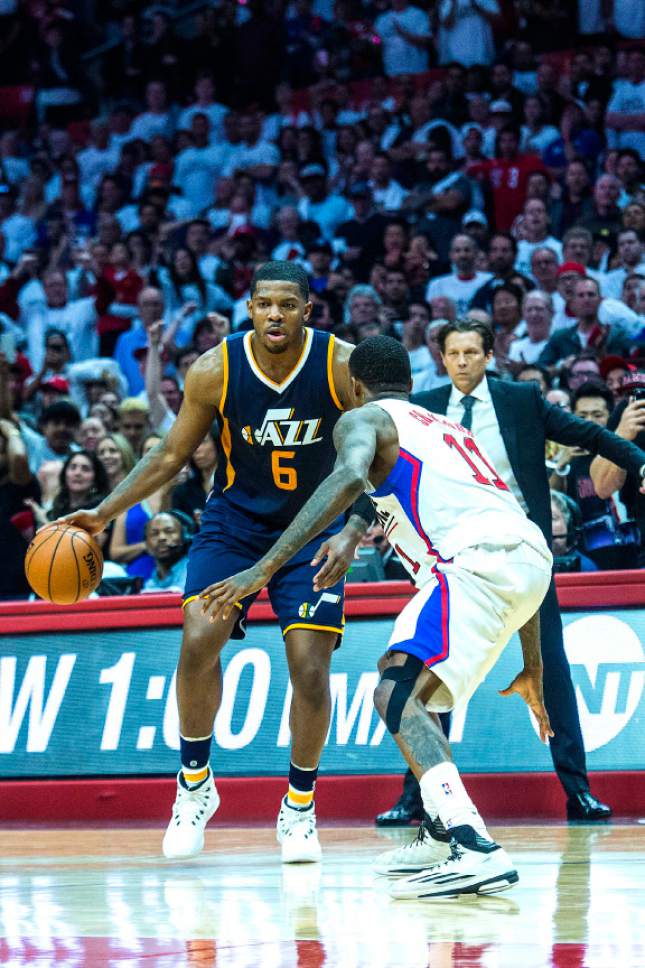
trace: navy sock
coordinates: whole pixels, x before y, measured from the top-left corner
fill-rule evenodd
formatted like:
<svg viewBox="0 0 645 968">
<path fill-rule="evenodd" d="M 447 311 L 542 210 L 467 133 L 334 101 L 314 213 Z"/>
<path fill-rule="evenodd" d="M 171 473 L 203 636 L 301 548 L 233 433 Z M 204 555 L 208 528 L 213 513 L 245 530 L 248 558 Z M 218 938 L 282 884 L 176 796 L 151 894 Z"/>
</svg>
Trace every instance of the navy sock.
<svg viewBox="0 0 645 968">
<path fill-rule="evenodd" d="M 191 738 L 180 735 L 180 747 L 182 770 L 183 777 L 188 788 L 194 788 L 201 784 L 208 776 L 208 771 L 212 734 L 206 737 Z"/>
<path fill-rule="evenodd" d="M 313 801 L 314 791 L 318 771 L 318 767 L 311 769 L 303 769 L 290 762 L 289 779 L 289 785 L 287 797 L 287 805 L 295 809 L 308 809 Z"/>
</svg>

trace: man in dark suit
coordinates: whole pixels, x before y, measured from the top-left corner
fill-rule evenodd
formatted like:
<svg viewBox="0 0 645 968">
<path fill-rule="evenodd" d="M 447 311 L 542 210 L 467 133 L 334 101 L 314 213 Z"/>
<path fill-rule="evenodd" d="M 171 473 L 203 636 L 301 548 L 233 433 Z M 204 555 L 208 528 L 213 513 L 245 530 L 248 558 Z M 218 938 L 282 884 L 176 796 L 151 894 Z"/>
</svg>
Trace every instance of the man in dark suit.
<svg viewBox="0 0 645 968">
<path fill-rule="evenodd" d="M 541 529 L 550 548 L 552 542 L 550 496 L 545 460 L 545 443 L 547 439 L 598 454 L 634 473 L 641 482 L 645 474 L 645 452 L 597 425 L 580 419 L 544 400 L 536 384 L 503 382 L 486 376 L 486 367 L 493 355 L 493 334 L 485 323 L 464 319 L 446 325 L 439 333 L 439 343 L 451 385 L 413 395 L 411 399 L 431 411 L 442 414 L 470 429 L 492 459 L 493 465 L 530 517 Z M 583 743 L 574 689 L 564 648 L 562 624 L 553 580 L 540 610 L 545 702 L 555 734 L 550 746 L 556 772 L 567 794 L 567 815 L 570 820 L 606 820 L 612 810 L 590 794 Z"/>
</svg>

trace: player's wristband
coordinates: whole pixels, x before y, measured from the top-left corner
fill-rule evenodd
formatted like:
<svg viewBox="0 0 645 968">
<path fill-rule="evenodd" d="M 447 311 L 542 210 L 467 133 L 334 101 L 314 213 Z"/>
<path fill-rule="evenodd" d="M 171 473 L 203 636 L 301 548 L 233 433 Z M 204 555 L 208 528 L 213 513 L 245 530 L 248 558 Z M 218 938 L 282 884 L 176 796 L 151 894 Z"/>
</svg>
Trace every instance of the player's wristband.
<svg viewBox="0 0 645 968">
<path fill-rule="evenodd" d="M 376 511 L 373 503 L 367 494 L 363 493 L 354 503 L 349 510 L 349 515 L 356 515 L 362 518 L 366 523 L 369 528 L 376 519 Z"/>
</svg>

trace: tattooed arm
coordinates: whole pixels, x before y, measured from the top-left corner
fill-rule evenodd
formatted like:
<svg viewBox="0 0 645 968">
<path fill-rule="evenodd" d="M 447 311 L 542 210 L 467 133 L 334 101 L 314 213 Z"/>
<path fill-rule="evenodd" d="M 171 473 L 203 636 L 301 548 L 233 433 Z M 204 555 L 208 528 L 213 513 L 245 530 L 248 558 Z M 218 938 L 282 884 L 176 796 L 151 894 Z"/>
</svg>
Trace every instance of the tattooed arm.
<svg viewBox="0 0 645 968">
<path fill-rule="evenodd" d="M 184 398 L 177 418 L 167 436 L 141 459 L 130 473 L 96 509 L 75 511 L 61 519 L 64 523 L 75 524 L 93 534 L 99 534 L 112 519 L 155 492 L 174 477 L 188 460 L 201 441 L 206 435 L 216 416 L 215 406 L 212 401 L 219 400 L 221 394 L 223 367 L 221 349 L 218 347 L 200 357 L 189 370 L 186 378 Z"/>
<path fill-rule="evenodd" d="M 333 471 L 319 486 L 273 546 L 255 566 L 205 589 L 201 596 L 204 600 L 204 613 L 213 605 L 211 620 L 215 620 L 218 615 L 226 619 L 235 603 L 266 585 L 275 572 L 353 503 L 368 486 L 368 474 L 377 450 L 377 426 L 373 408 L 362 408 L 344 413 L 334 428 L 334 442 L 337 452 L 337 459 Z"/>
</svg>

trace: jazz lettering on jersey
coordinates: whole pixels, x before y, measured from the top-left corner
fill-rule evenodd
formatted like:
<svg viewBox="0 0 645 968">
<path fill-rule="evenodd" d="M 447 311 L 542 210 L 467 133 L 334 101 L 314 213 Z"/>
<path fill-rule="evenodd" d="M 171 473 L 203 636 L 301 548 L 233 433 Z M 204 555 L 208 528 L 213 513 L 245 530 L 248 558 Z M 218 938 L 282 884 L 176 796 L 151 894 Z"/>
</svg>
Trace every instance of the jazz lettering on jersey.
<svg viewBox="0 0 645 968">
<path fill-rule="evenodd" d="M 268 444 L 275 447 L 289 447 L 306 446 L 320 442 L 323 438 L 318 435 L 321 424 L 321 418 L 310 418 L 300 419 L 296 417 L 294 408 L 272 408 L 267 411 L 260 427 L 254 430 L 250 425 L 243 426 L 241 431 L 243 439 L 250 445 L 264 446 Z"/>
</svg>

